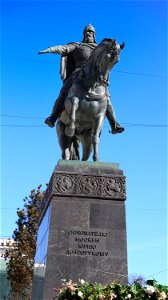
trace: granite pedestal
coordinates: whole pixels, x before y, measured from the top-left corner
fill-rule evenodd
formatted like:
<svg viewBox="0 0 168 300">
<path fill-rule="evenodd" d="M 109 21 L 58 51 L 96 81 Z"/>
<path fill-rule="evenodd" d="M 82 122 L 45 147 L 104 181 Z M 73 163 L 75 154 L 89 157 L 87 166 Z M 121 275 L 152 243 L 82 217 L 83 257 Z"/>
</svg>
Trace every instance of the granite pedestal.
<svg viewBox="0 0 168 300">
<path fill-rule="evenodd" d="M 127 284 L 127 259 L 126 226 L 125 208 L 126 190 L 125 177 L 120 169 L 118 164 L 111 164 L 90 162 L 64 161 L 60 160 L 51 178 L 49 185 L 42 203 L 40 214 L 37 249 L 35 261 L 35 272 L 33 284 L 33 300 L 51 299 L 56 294 L 52 291 L 54 287 L 58 288 L 61 284 L 61 279 L 71 279 L 77 282 L 79 278 L 92 283 L 99 282 L 103 284 L 107 284 L 114 280 L 123 284 Z"/>
</svg>

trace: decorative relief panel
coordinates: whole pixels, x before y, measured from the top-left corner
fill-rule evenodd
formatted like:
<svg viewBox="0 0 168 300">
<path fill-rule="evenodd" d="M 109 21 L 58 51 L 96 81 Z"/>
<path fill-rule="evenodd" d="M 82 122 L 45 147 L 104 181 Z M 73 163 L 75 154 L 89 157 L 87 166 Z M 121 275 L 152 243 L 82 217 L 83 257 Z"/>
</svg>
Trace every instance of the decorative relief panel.
<svg viewBox="0 0 168 300">
<path fill-rule="evenodd" d="M 52 189 L 52 193 L 56 195 L 69 195 L 73 196 L 95 198 L 99 197 L 103 198 L 122 199 L 124 200 L 126 197 L 125 178 L 124 176 L 116 177 L 118 176 L 112 177 L 106 177 L 90 175 L 69 174 L 63 173 L 54 173 L 48 188 L 49 188 L 51 194 L 51 187 Z"/>
<path fill-rule="evenodd" d="M 89 175 L 74 174 L 60 173 L 54 173 L 51 178 L 50 182 L 48 186 L 40 207 L 39 210 L 39 223 L 41 220 L 42 216 L 49 204 L 52 195 L 67 196 L 72 196 L 88 198 L 98 198 L 120 200 L 126 200 L 126 184 L 124 176 L 119 176 L 115 175 L 114 177 Z"/>
</svg>

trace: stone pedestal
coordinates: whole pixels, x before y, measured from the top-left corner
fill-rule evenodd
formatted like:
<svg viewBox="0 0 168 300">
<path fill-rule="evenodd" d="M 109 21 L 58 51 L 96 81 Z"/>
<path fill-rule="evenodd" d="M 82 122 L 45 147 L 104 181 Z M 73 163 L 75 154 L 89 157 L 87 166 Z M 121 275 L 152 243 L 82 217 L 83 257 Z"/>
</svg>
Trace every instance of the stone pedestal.
<svg viewBox="0 0 168 300">
<path fill-rule="evenodd" d="M 44 198 L 41 209 L 37 248 L 35 263 L 35 272 L 33 286 L 33 300 L 43 299 L 52 299 L 54 294 L 53 287 L 59 288 L 61 284 L 61 279 L 71 279 L 77 282 L 79 278 L 89 282 L 107 284 L 113 280 L 121 282 L 123 284 L 127 283 L 127 258 L 126 227 L 125 208 L 126 190 L 125 178 L 122 171 L 117 164 L 110 164 L 90 162 L 64 161 L 60 160 L 54 171 Z"/>
</svg>

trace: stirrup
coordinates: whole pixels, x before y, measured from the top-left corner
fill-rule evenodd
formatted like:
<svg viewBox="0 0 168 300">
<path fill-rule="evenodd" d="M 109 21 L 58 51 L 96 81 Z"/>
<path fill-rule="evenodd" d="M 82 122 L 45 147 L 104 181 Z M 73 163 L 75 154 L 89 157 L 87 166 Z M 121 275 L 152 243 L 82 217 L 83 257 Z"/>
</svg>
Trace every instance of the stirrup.
<svg viewBox="0 0 168 300">
<path fill-rule="evenodd" d="M 120 127 L 116 128 L 112 128 L 111 134 L 112 133 L 113 134 L 122 133 L 125 129 L 123 127 Z"/>
</svg>

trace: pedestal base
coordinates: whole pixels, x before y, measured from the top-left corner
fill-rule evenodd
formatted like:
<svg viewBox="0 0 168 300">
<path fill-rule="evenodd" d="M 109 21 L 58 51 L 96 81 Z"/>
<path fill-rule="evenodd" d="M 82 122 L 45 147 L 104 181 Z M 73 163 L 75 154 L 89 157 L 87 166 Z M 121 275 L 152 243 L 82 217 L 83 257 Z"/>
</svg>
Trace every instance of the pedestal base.
<svg viewBox="0 0 168 300">
<path fill-rule="evenodd" d="M 75 281 L 82 279 L 89 282 L 107 284 L 114 280 L 123 284 L 127 284 L 127 256 L 126 233 L 125 202 L 126 197 L 125 186 L 125 177 L 117 164 L 109 164 L 89 162 L 65 161 L 60 160 L 52 176 L 42 204 L 36 256 L 35 261 L 35 272 L 33 286 L 33 300 L 41 299 L 45 300 L 50 299 L 54 296 L 53 288 L 58 288 L 61 284 L 61 279 L 71 279 Z"/>
</svg>

